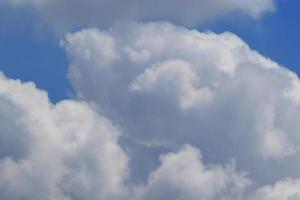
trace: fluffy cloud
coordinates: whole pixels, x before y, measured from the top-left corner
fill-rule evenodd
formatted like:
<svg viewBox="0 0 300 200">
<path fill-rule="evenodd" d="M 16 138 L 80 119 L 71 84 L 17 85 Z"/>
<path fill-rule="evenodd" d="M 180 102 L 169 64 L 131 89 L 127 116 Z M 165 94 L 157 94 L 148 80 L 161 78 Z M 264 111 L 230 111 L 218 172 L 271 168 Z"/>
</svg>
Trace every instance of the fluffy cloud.
<svg viewBox="0 0 300 200">
<path fill-rule="evenodd" d="M 107 199 L 114 200 L 134 199 L 139 200 L 154 199 L 158 200 L 172 197 L 192 200 L 202 198 L 208 199 L 233 198 L 243 195 L 245 189 L 251 182 L 244 173 L 235 171 L 234 164 L 218 165 L 204 165 L 200 151 L 196 148 L 187 144 L 177 152 L 164 154 L 160 156 L 161 165 L 151 173 L 146 184 L 138 184 L 130 183 L 130 175 L 128 165 L 128 157 L 118 144 L 119 130 L 107 119 L 94 112 L 91 106 L 86 103 L 70 100 L 65 100 L 54 105 L 49 101 L 46 93 L 36 88 L 33 83 L 22 83 L 17 80 L 8 79 L 1 73 L 0 80 L 0 106 L 1 126 L 0 139 L 1 143 L 0 150 L 0 198 L 4 200 L 33 199 L 77 200 L 92 199 L 98 200 Z"/>
<path fill-rule="evenodd" d="M 252 198 L 254 199 L 261 200 L 296 200 L 300 199 L 300 180 L 298 179 L 292 180 L 294 179 L 287 179 L 278 182 L 272 186 L 268 185 L 258 189 Z"/>
<path fill-rule="evenodd" d="M 253 183 L 245 172 L 236 170 L 234 160 L 223 165 L 217 164 L 205 164 L 199 149 L 190 145 L 185 145 L 174 152 L 164 153 L 159 156 L 160 162 L 156 168 L 149 173 L 145 183 L 134 183 L 132 178 L 136 172 L 129 167 L 128 160 L 129 150 L 126 154 L 119 144 L 120 131 L 107 119 L 94 112 L 93 106 L 81 101 L 68 100 L 62 101 L 54 105 L 49 101 L 46 93 L 36 88 L 33 83 L 22 83 L 17 80 L 8 79 L 1 73 L 0 80 L 0 115 L 1 119 L 0 130 L 0 198 L 4 200 L 33 199 L 78 200 L 91 199 L 100 200 L 104 199 L 117 200 L 124 200 L 128 199 L 141 200 L 183 199 L 188 200 L 205 199 L 209 200 L 254 199 L 264 200 L 275 199 L 299 199 L 299 179 L 285 179 L 277 182 L 273 185 L 266 185 L 255 190 L 250 187 Z M 147 157 L 140 160 L 141 163 L 149 158 Z"/>
<path fill-rule="evenodd" d="M 188 143 L 201 149 L 206 158 L 213 162 L 221 162 L 233 158 L 237 160 L 238 167 L 248 169 L 254 177 L 263 182 L 272 181 L 277 178 L 283 178 L 287 176 L 298 177 L 299 171 L 286 163 L 292 163 L 296 165 L 300 161 L 298 152 L 299 146 L 299 103 L 298 92 L 299 79 L 294 73 L 249 48 L 242 40 L 232 33 L 217 34 L 213 33 L 201 33 L 197 31 L 175 26 L 168 23 L 149 23 L 147 24 L 133 24 L 127 28 L 121 27 L 116 27 L 108 31 L 102 31 L 95 29 L 89 29 L 66 35 L 62 45 L 66 50 L 70 59 L 69 77 L 79 98 L 94 102 L 97 106 L 98 111 L 104 113 L 121 126 L 124 130 L 125 139 L 148 148 L 158 149 L 163 148 L 172 149 Z M 150 153 L 150 157 L 154 158 L 159 155 L 154 156 Z M 156 167 L 144 172 L 146 174 Z"/>
<path fill-rule="evenodd" d="M 250 185 L 251 181 L 245 177 L 245 174 L 236 172 L 233 165 L 229 164 L 224 167 L 218 165 L 206 166 L 202 163 L 200 152 L 192 146 L 186 145 L 179 152 L 166 154 L 160 157 L 161 165 L 158 169 L 150 174 L 147 187 L 142 190 L 143 192 L 139 199 L 147 200 L 162 199 L 186 199 L 190 200 L 203 199 L 239 199 L 243 196 L 244 189 Z"/>
<path fill-rule="evenodd" d="M 6 79 L 1 73 L 0 82 L 0 115 L 1 121 L 0 130 L 0 198 L 4 200 L 31 199 L 57 199 L 61 200 L 78 199 L 118 199 L 127 194 L 124 183 L 128 175 L 127 156 L 117 142 L 119 131 L 109 120 L 96 114 L 86 103 L 67 100 L 54 105 L 50 103 L 46 93 L 38 89 L 31 83 L 20 83 L 20 81 Z"/>
<path fill-rule="evenodd" d="M 221 1 L 217 0 L 188 0 L 184 1 L 178 0 L 167 0 L 163 1 L 157 0 L 142 0 L 138 1 L 134 0 L 74 0 L 7 0 L 1 1 L 15 6 L 23 6 L 32 8 L 43 18 L 56 26 L 69 26 L 69 27 L 81 25 L 86 26 L 92 25 L 109 26 L 115 22 L 127 20 L 168 20 L 190 25 L 226 15 L 235 12 L 243 13 L 254 18 L 259 18 L 264 12 L 273 11 L 275 6 L 274 0 L 254 0 L 250 1 L 240 0 L 225 0 Z"/>
<path fill-rule="evenodd" d="M 142 91 L 152 92 L 150 91 L 159 87 L 163 93 L 173 93 L 174 96 L 178 97 L 178 101 L 183 110 L 191 106 L 195 103 L 205 102 L 210 100 L 212 97 L 210 90 L 207 88 L 195 88 L 194 85 L 197 81 L 197 77 L 189 65 L 189 63 L 186 63 L 180 60 L 171 60 L 161 64 L 155 65 L 145 70 L 145 72 L 136 78 L 136 79 L 130 87 L 130 89 L 137 92 Z"/>
</svg>

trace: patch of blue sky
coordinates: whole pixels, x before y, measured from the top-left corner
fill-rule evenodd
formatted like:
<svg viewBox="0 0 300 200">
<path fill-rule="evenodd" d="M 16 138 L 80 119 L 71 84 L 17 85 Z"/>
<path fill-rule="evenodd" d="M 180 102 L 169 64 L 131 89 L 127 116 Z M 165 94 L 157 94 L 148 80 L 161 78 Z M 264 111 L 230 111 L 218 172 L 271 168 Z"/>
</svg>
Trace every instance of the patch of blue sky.
<svg viewBox="0 0 300 200">
<path fill-rule="evenodd" d="M 36 26 L 39 22 L 28 12 L 21 9 L 13 10 L 8 7 L 0 7 L 0 69 L 6 76 L 24 81 L 34 81 L 37 87 L 47 91 L 52 102 L 56 102 L 62 99 L 68 98 L 72 90 L 66 76 L 67 72 L 68 62 L 64 50 L 60 48 L 57 37 L 41 27 Z"/>
</svg>

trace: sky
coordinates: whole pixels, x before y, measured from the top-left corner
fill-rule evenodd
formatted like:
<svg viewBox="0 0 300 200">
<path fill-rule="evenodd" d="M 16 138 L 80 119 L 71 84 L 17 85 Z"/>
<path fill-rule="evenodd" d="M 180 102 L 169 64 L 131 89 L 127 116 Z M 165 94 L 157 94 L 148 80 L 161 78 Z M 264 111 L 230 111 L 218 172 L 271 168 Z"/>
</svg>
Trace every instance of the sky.
<svg viewBox="0 0 300 200">
<path fill-rule="evenodd" d="M 169 200 L 300 200 L 300 141 L 298 120 L 300 116 L 300 62 L 297 55 L 300 50 L 299 1 L 293 0 L 185 0 L 140 0 L 0 0 L 0 200 L 41 200 Z"/>
</svg>

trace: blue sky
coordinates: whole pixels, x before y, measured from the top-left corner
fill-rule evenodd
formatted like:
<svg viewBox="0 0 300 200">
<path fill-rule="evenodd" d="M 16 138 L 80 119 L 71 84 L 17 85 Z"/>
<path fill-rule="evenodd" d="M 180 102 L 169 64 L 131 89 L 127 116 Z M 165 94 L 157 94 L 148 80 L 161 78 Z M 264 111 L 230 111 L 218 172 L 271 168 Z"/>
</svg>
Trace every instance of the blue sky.
<svg viewBox="0 0 300 200">
<path fill-rule="evenodd" d="M 36 27 L 36 24 L 41 23 L 28 11 L 14 9 L 2 6 L 1 10 L 0 19 L 0 53 L 1 57 L 0 64 L 0 70 L 4 72 L 7 76 L 20 79 L 24 81 L 34 81 L 39 88 L 45 89 L 49 93 L 49 97 L 55 102 L 62 99 L 67 98 L 72 94 L 72 89 L 66 77 L 68 65 L 68 60 L 63 49 L 59 45 L 59 36 L 48 31 L 46 26 Z M 253 49 L 281 64 L 291 69 L 298 74 L 300 74 L 300 60 L 298 55 L 300 51 L 300 28 L 298 25 L 300 17 L 299 8 L 300 2 L 296 0 L 281 0 L 277 2 L 277 11 L 265 14 L 260 20 L 254 20 L 246 16 L 239 16 L 238 18 L 234 15 L 225 17 L 197 27 L 198 30 L 211 30 L 215 32 L 220 33 L 227 31 L 233 32 L 243 39 Z"/>
</svg>

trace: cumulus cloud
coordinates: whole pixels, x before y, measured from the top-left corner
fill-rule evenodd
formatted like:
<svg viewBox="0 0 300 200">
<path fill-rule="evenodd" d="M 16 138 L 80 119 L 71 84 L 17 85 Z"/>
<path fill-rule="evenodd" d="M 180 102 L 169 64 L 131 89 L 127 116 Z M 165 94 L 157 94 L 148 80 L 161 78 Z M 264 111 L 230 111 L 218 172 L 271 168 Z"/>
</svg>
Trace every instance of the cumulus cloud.
<svg viewBox="0 0 300 200">
<path fill-rule="evenodd" d="M 1 73 L 0 80 L 0 102 L 1 130 L 0 139 L 1 143 L 0 150 L 0 198 L 4 200 L 31 199 L 79 200 L 90 199 L 100 200 L 105 199 L 117 200 L 132 199 L 142 200 L 147 199 L 183 198 L 192 200 L 200 198 L 211 199 L 218 197 L 233 197 L 243 194 L 245 188 L 250 184 L 250 180 L 241 172 L 236 171 L 233 164 L 222 165 L 205 165 L 202 161 L 201 152 L 196 148 L 186 144 L 179 152 L 165 154 L 160 156 L 161 163 L 159 167 L 151 173 L 146 184 L 133 185 L 135 183 L 128 183 L 130 174 L 135 172 L 129 172 L 127 155 L 117 142 L 121 132 L 110 121 L 94 112 L 91 106 L 86 103 L 70 100 L 62 101 L 54 105 L 49 101 L 46 93 L 36 88 L 33 83 L 22 83 L 17 80 L 8 79 Z"/>
<path fill-rule="evenodd" d="M 249 1 L 241 0 L 225 0 L 221 1 L 217 0 L 188 0 L 184 1 L 178 0 L 167 0 L 163 1 L 157 0 L 142 0 L 138 1 L 134 0 L 74 0 L 2 0 L 4 3 L 15 6 L 28 7 L 36 11 L 36 13 L 47 21 L 54 24 L 54 26 L 64 26 L 68 27 L 87 26 L 91 25 L 96 26 L 108 26 L 118 21 L 135 20 L 168 20 L 183 24 L 192 25 L 233 13 L 240 13 L 248 15 L 254 18 L 259 18 L 263 13 L 273 11 L 275 7 L 275 0 L 253 0 Z"/>
<path fill-rule="evenodd" d="M 160 157 L 161 165 L 158 169 L 150 174 L 146 188 L 143 188 L 143 192 L 139 199 L 147 200 L 162 199 L 187 199 L 191 200 L 202 199 L 238 199 L 242 197 L 245 188 L 246 188 L 251 184 L 250 180 L 246 178 L 244 173 L 237 173 L 232 164 L 228 164 L 225 167 L 218 165 L 207 166 L 203 164 L 199 150 L 192 146 L 186 145 L 179 152 L 166 154 Z"/>
<path fill-rule="evenodd" d="M 252 198 L 254 199 L 261 200 L 296 200 L 300 199 L 300 180 L 298 179 L 294 179 L 287 178 L 289 179 L 279 181 L 273 185 L 268 185 L 258 189 Z"/>
<path fill-rule="evenodd" d="M 145 72 L 137 77 L 130 87 L 134 91 L 144 91 L 148 92 L 154 89 L 160 88 L 163 93 L 176 93 L 172 95 L 179 97 L 178 101 L 183 110 L 191 106 L 195 103 L 209 101 L 212 97 L 210 90 L 207 88 L 195 88 L 194 85 L 197 81 L 197 77 L 189 65 L 189 63 L 186 63 L 180 60 L 171 60 L 164 63 L 156 65 L 145 70 Z"/>
<path fill-rule="evenodd" d="M 177 199 L 194 200 L 202 199 L 211 200 L 252 199 L 266 200 L 299 199 L 300 189 L 299 180 L 290 178 L 281 180 L 272 185 L 266 185 L 253 190 L 251 186 L 254 184 L 246 172 L 237 170 L 234 161 L 229 161 L 224 164 L 215 164 L 205 163 L 200 150 L 192 145 L 184 145 L 175 151 L 164 153 L 159 156 L 160 164 L 149 173 L 146 182 L 136 183 L 131 180 L 136 172 L 130 168 L 128 161 L 131 157 L 129 151 L 125 152 L 119 143 L 119 138 L 122 134 L 119 129 L 106 118 L 95 113 L 93 105 L 80 101 L 66 100 L 53 104 L 48 100 L 47 93 L 36 88 L 33 83 L 25 83 L 7 78 L 1 73 L 0 80 L 0 115 L 1 119 L 0 130 L 0 198 L 4 200 L 32 199 L 67 200 L 103 199 L 118 200 L 154 200 Z M 141 163 L 149 157 L 140 160 Z"/>
<path fill-rule="evenodd" d="M 124 182 L 128 175 L 127 156 L 117 142 L 120 132 L 109 120 L 95 113 L 87 103 L 66 100 L 54 105 L 50 103 L 46 93 L 38 89 L 31 83 L 23 83 L 19 81 L 7 79 L 1 73 L 0 82 L 0 114 L 1 118 L 0 139 L 1 143 L 0 152 L 0 198 L 4 200 L 31 199 L 57 199 L 61 200 L 80 199 L 117 199 L 126 194 Z"/>
<path fill-rule="evenodd" d="M 124 139 L 140 145 L 145 145 L 150 148 L 157 149 L 163 148 L 170 149 L 189 143 L 201 149 L 207 159 L 214 162 L 221 162 L 233 158 L 237 160 L 238 167 L 249 170 L 252 176 L 263 182 L 272 181 L 277 178 L 282 178 L 286 176 L 299 176 L 298 170 L 287 163 L 299 164 L 299 125 L 296 121 L 299 117 L 298 79 L 297 75 L 273 61 L 252 50 L 242 40 L 232 33 L 217 34 L 208 32 L 203 33 L 166 23 L 150 23 L 146 24 L 133 24 L 126 28 L 122 27 L 116 27 L 107 31 L 101 31 L 97 29 L 88 29 L 67 35 L 61 44 L 66 50 L 70 59 L 69 77 L 79 98 L 96 103 L 99 112 L 104 113 L 124 129 Z M 143 172 L 147 174 L 156 167 Z M 151 154 L 151 158 L 156 157 Z"/>
</svg>

